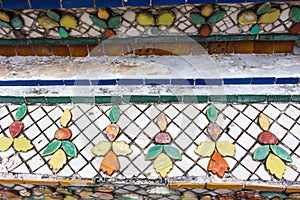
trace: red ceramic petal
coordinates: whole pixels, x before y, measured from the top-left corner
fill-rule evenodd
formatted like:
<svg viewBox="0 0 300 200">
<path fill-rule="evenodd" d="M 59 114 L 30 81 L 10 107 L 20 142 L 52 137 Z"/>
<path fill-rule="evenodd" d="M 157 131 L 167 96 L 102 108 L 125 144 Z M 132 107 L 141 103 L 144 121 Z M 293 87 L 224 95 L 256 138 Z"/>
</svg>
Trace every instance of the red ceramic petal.
<svg viewBox="0 0 300 200">
<path fill-rule="evenodd" d="M 217 174 L 221 179 L 227 171 L 228 173 L 229 171 L 229 166 L 225 159 L 222 157 L 220 153 L 216 152 L 215 151 L 209 162 L 208 167 L 208 171 L 212 172 L 213 174 Z"/>
<path fill-rule="evenodd" d="M 300 33 L 300 23 L 295 23 L 297 24 L 294 24 L 290 30 L 291 35 L 292 34 L 296 34 Z"/>
<path fill-rule="evenodd" d="M 211 27 L 208 25 L 206 24 L 202 26 L 200 31 L 200 35 L 205 37 L 210 35 L 212 31 Z"/>
<path fill-rule="evenodd" d="M 22 130 L 23 128 L 23 123 L 19 121 L 14 121 L 9 127 L 9 131 L 12 137 L 14 138 L 18 136 Z"/>
<path fill-rule="evenodd" d="M 70 129 L 66 128 L 61 128 L 57 130 L 54 135 L 55 139 L 60 140 L 67 140 L 71 138 L 72 137 L 72 133 Z"/>
<path fill-rule="evenodd" d="M 269 132 L 263 132 L 259 134 L 257 138 L 258 142 L 262 144 L 268 145 L 272 144 L 276 144 L 278 143 L 278 139 L 273 133 Z"/>
</svg>

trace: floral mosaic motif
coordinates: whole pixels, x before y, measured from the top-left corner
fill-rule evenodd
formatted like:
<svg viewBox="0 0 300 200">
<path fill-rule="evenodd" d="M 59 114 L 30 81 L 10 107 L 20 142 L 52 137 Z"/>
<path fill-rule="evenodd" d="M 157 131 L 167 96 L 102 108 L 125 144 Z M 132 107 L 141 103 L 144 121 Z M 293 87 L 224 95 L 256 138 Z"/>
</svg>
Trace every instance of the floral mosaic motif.
<svg viewBox="0 0 300 200">
<path fill-rule="evenodd" d="M 253 154 L 253 159 L 257 161 L 261 161 L 266 159 L 266 167 L 270 172 L 274 176 L 279 179 L 282 179 L 285 171 L 286 170 L 286 166 L 284 162 L 293 162 L 293 161 L 289 153 L 283 148 L 277 145 L 278 141 L 278 138 L 273 133 L 269 132 L 270 124 L 268 117 L 262 113 L 259 116 L 258 121 L 259 125 L 263 131 L 259 134 L 257 138 L 258 142 L 263 145 L 255 150 Z"/>
<path fill-rule="evenodd" d="M 170 145 L 172 141 L 171 135 L 167 132 L 166 131 L 168 124 L 166 117 L 167 116 L 163 113 L 159 115 L 157 119 L 157 123 L 160 129 L 160 132 L 155 135 L 153 140 L 156 144 L 157 145 L 151 147 L 148 151 L 146 155 L 145 160 L 151 160 L 155 159 L 154 162 L 154 167 L 157 173 L 159 173 L 164 179 L 166 176 L 170 171 L 173 167 L 173 164 L 171 158 L 175 160 L 182 160 L 182 156 L 178 148 Z"/>
<path fill-rule="evenodd" d="M 281 10 L 272 6 L 270 2 L 268 2 L 261 5 L 255 10 L 251 8 L 244 11 L 239 14 L 238 19 L 238 23 L 243 26 L 244 25 L 253 25 L 250 30 L 251 35 L 252 34 L 257 34 L 260 32 L 260 28 L 259 24 L 271 24 L 278 20 L 280 16 L 281 12 Z"/>
<path fill-rule="evenodd" d="M 8 29 L 13 29 L 13 33 L 16 38 L 23 38 L 25 37 L 23 33 L 20 31 L 24 25 L 23 19 L 18 15 L 14 13 L 10 12 L 8 12 L 0 11 L 0 27 L 2 27 Z"/>
<path fill-rule="evenodd" d="M 221 179 L 227 171 L 228 173 L 229 171 L 229 166 L 225 159 L 223 157 L 229 156 L 230 157 L 234 157 L 235 153 L 235 146 L 229 142 L 227 141 L 223 141 L 217 142 L 218 139 L 220 135 L 221 130 L 220 126 L 216 123 L 215 123 L 218 117 L 218 112 L 216 108 L 212 105 L 210 105 L 207 110 L 207 118 L 208 118 L 210 122 L 207 128 L 208 136 L 214 141 L 205 141 L 201 142 L 199 146 L 195 149 L 195 153 L 203 157 L 211 157 L 211 158 L 208 165 L 208 171 L 218 175 Z"/>
<path fill-rule="evenodd" d="M 200 13 L 196 12 L 194 12 L 190 13 L 190 20 L 196 25 L 201 25 L 199 29 L 199 34 L 202 36 L 209 36 L 212 32 L 212 25 L 222 20 L 226 14 L 226 12 L 219 9 L 218 7 L 216 8 L 209 4 L 202 6 L 200 10 Z"/>
<path fill-rule="evenodd" d="M 48 10 L 46 14 L 38 18 L 38 21 L 39 25 L 48 30 L 58 28 L 58 31 L 61 37 L 63 38 L 67 38 L 71 29 L 75 29 L 76 28 L 78 23 L 76 18 L 73 15 L 69 14 L 65 14 L 65 13 L 61 15 L 57 12 L 52 10 Z"/>
<path fill-rule="evenodd" d="M 111 16 L 112 14 L 108 12 L 108 10 L 103 8 L 99 8 L 98 10 L 97 17 L 93 15 L 90 15 L 90 19 L 92 20 L 93 24 L 101 28 L 105 29 L 105 30 L 104 34 L 105 38 L 111 38 L 115 36 L 116 34 L 114 30 L 112 29 L 114 29 L 120 25 L 122 21 L 122 17 L 120 16 Z"/>
<path fill-rule="evenodd" d="M 9 127 L 10 137 L 2 136 L 0 139 L 0 151 L 7 151 L 13 144 L 14 149 L 19 152 L 21 151 L 26 152 L 31 149 L 33 148 L 33 146 L 29 140 L 27 138 L 23 137 L 19 137 L 23 130 L 24 126 L 24 124 L 19 120 L 22 120 L 25 116 L 27 112 L 27 108 L 26 104 L 22 104 L 17 110 L 15 116 L 15 121 L 11 123 L 11 125 Z"/>
<path fill-rule="evenodd" d="M 290 31 L 291 34 L 295 34 L 300 33 L 300 7 L 296 6 L 293 6 L 290 11 L 290 17 L 291 19 L 294 23 L 291 28 Z"/>
<path fill-rule="evenodd" d="M 44 156 L 52 155 L 49 160 L 48 163 L 53 172 L 56 173 L 61 169 L 63 168 L 67 161 L 67 156 L 73 157 L 77 157 L 77 149 L 75 145 L 70 141 L 69 141 L 72 136 L 72 132 L 71 131 L 67 126 L 71 120 L 72 118 L 71 112 L 67 109 L 62 113 L 62 114 L 60 118 L 60 123 L 63 127 L 64 128 L 60 128 L 55 132 L 54 137 L 55 138 L 52 142 L 48 144 L 42 153 L 43 157 Z"/>
<path fill-rule="evenodd" d="M 132 149 L 130 147 L 126 142 L 122 141 L 115 141 L 118 135 L 119 135 L 120 129 L 118 125 L 116 123 L 118 120 L 120 116 L 120 112 L 119 108 L 115 105 L 111 108 L 109 115 L 109 116 L 111 123 L 106 128 L 104 132 L 106 136 L 110 141 L 110 142 L 105 141 L 101 141 L 96 145 L 93 148 L 91 152 L 97 156 L 104 156 L 104 157 L 100 165 L 100 171 L 110 176 L 116 171 L 120 171 L 120 165 L 119 160 L 117 156 L 125 156 L 131 153 L 132 153 Z"/>
</svg>

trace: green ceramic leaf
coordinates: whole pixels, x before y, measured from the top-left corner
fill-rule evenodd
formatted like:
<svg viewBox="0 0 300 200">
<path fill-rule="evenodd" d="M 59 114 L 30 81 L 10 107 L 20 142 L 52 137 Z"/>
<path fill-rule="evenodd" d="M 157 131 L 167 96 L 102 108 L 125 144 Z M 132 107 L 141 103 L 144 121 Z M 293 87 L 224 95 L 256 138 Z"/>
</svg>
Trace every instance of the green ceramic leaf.
<svg viewBox="0 0 300 200">
<path fill-rule="evenodd" d="M 266 197 L 278 197 L 282 199 L 287 198 L 287 197 L 284 193 L 272 192 L 261 192 L 261 194 L 260 192 L 261 196 Z"/>
<path fill-rule="evenodd" d="M 216 109 L 213 105 L 210 105 L 207 110 L 207 116 L 210 121 L 214 123 L 217 119 L 218 115 L 218 111 Z"/>
<path fill-rule="evenodd" d="M 95 25 L 101 28 L 106 29 L 108 28 L 107 25 L 105 21 L 94 16 L 90 16 L 90 18 Z"/>
<path fill-rule="evenodd" d="M 253 154 L 253 160 L 257 160 L 258 161 L 266 159 L 270 151 L 269 145 L 264 145 L 259 147 L 258 147 Z"/>
<path fill-rule="evenodd" d="M 174 159 L 181 160 L 182 160 L 182 156 L 179 150 L 177 150 L 179 149 L 175 147 L 170 145 L 165 145 L 163 146 L 165 151 L 167 155 Z"/>
<path fill-rule="evenodd" d="M 295 6 L 291 8 L 290 13 L 290 17 L 294 22 L 299 23 L 300 21 L 300 8 L 299 7 L 295 7 Z"/>
<path fill-rule="evenodd" d="M 146 155 L 145 160 L 149 160 L 154 159 L 162 152 L 163 148 L 163 146 L 161 145 L 156 145 L 152 147 L 148 150 L 148 151 Z"/>
<path fill-rule="evenodd" d="M 250 30 L 250 33 L 254 35 L 258 34 L 260 30 L 259 27 L 259 26 L 260 25 L 256 24 L 253 26 L 252 27 Z"/>
<path fill-rule="evenodd" d="M 113 123 L 116 123 L 118 120 L 120 116 L 120 111 L 118 107 L 119 106 L 114 105 L 111 110 L 109 114 L 110 121 Z"/>
<path fill-rule="evenodd" d="M 268 12 L 271 8 L 271 4 L 272 3 L 269 2 L 265 3 L 258 8 L 257 11 L 257 15 L 261 15 Z"/>
<path fill-rule="evenodd" d="M 62 38 L 67 38 L 69 35 L 67 31 L 64 27 L 59 27 L 59 33 Z"/>
<path fill-rule="evenodd" d="M 290 155 L 286 150 L 279 146 L 275 145 L 270 145 L 272 152 L 280 158 L 288 162 L 293 162 L 293 161 Z"/>
<path fill-rule="evenodd" d="M 19 121 L 25 116 L 27 111 L 27 107 L 25 103 L 23 104 L 17 109 L 15 117 L 17 121 Z"/>
<path fill-rule="evenodd" d="M 13 19 L 12 17 L 11 23 L 13 27 L 13 28 L 17 29 L 21 29 L 23 25 L 23 24 L 22 20 L 18 17 L 14 17 Z"/>
<path fill-rule="evenodd" d="M 1 20 L 0 21 L 0 26 L 2 27 L 11 29 L 12 28 L 10 24 Z"/>
<path fill-rule="evenodd" d="M 60 16 L 55 12 L 51 10 L 48 10 L 47 12 L 47 16 L 57 22 L 60 22 Z"/>
<path fill-rule="evenodd" d="M 61 145 L 61 141 L 57 140 L 54 140 L 54 141 L 48 144 L 45 149 L 42 153 L 43 156 L 49 155 L 53 153 L 59 149 Z"/>
<path fill-rule="evenodd" d="M 122 21 L 122 17 L 120 16 L 115 16 L 117 17 L 113 17 L 108 20 L 108 27 L 112 29 L 117 27 Z"/>
<path fill-rule="evenodd" d="M 205 24 L 206 23 L 206 19 L 204 17 L 197 13 L 191 13 L 190 16 L 192 23 L 197 24 Z"/>
<path fill-rule="evenodd" d="M 68 141 L 62 141 L 62 145 L 64 150 L 66 154 L 73 157 L 77 157 L 77 150 L 75 146 L 72 142 Z"/>
<path fill-rule="evenodd" d="M 217 12 L 213 14 L 211 14 L 213 15 L 209 17 L 208 22 L 209 23 L 216 23 L 223 19 L 226 13 L 225 11 L 221 11 Z"/>
</svg>

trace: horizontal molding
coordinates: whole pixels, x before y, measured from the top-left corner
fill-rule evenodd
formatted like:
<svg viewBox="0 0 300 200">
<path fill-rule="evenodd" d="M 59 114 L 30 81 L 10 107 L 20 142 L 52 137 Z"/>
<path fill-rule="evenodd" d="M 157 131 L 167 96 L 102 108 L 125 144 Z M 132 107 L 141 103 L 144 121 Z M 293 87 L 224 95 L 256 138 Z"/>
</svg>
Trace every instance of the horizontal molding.
<svg viewBox="0 0 300 200">
<path fill-rule="evenodd" d="M 0 80 L 0 87 L 15 86 L 104 86 L 127 85 L 139 86 L 148 85 L 165 85 L 188 86 L 201 86 L 205 85 L 209 86 L 214 85 L 218 86 L 225 85 L 259 85 L 288 84 L 299 84 L 299 78 L 297 77 L 284 78 L 278 77 L 254 77 L 250 78 L 221 78 L 215 79 L 197 78 L 177 79 L 179 78 L 169 79 L 108 79 L 91 80 L 87 79 L 78 79 L 56 80 Z"/>
<path fill-rule="evenodd" d="M 17 104 L 27 103 L 30 104 L 34 104 L 38 103 L 43 104 L 66 104 L 70 103 L 77 104 L 83 103 L 88 104 L 110 104 L 133 103 L 207 103 L 211 102 L 230 103 L 272 103 L 277 102 L 286 103 L 293 102 L 300 103 L 300 95 L 254 95 L 250 94 L 246 95 L 244 94 L 242 95 L 176 95 L 134 95 L 112 96 L 24 96 L 26 97 L 18 96 L 0 96 L 0 103 Z"/>
<path fill-rule="evenodd" d="M 41 45 L 79 45 L 98 44 L 102 43 L 105 44 L 125 44 L 146 43 L 150 43 L 171 42 L 169 43 L 178 42 L 204 42 L 227 41 L 242 41 L 246 40 L 255 41 L 279 41 L 300 40 L 300 34 L 290 35 L 292 34 L 262 34 L 257 36 L 255 35 L 212 35 L 204 37 L 198 35 L 184 36 L 164 36 L 142 37 L 120 38 L 109 39 L 103 38 L 87 38 L 83 37 L 77 38 L 55 39 L 47 38 L 41 38 L 19 39 L 0 39 L 0 45 L 24 46 Z"/>
</svg>

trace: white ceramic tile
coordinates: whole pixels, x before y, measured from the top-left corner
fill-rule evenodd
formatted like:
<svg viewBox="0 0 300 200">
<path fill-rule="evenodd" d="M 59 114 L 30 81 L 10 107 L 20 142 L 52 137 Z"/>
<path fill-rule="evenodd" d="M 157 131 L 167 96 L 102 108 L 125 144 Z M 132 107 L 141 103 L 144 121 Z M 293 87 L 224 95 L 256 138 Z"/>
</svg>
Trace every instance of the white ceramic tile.
<svg viewBox="0 0 300 200">
<path fill-rule="evenodd" d="M 281 115 L 278 120 L 278 123 L 282 125 L 284 127 L 289 130 L 294 123 L 295 123 L 293 119 L 285 115 Z"/>
</svg>

